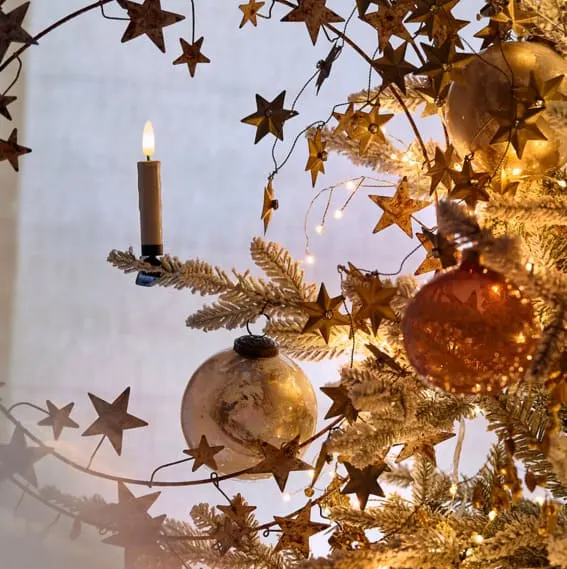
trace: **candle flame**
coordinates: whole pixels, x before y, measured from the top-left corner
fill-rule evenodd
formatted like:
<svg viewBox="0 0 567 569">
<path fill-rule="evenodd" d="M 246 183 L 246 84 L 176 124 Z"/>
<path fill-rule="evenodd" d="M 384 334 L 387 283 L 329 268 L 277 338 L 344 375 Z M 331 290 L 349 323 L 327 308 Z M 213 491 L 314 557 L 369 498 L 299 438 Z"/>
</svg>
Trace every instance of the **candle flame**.
<svg viewBox="0 0 567 569">
<path fill-rule="evenodd" d="M 151 121 L 147 121 L 144 126 L 142 139 L 143 153 L 148 159 L 154 154 L 155 150 L 155 138 L 153 129 Z"/>
</svg>

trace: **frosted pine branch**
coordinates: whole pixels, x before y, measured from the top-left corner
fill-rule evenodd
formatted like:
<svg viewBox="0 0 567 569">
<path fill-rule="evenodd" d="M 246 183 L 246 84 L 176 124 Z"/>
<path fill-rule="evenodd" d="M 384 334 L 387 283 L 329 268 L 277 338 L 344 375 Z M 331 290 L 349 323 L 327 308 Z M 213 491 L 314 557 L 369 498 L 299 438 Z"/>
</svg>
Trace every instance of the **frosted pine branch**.
<svg viewBox="0 0 567 569">
<path fill-rule="evenodd" d="M 523 224 L 528 228 L 536 228 L 551 225 L 567 225 L 567 198 L 560 196 L 546 196 L 539 199 L 524 199 L 520 201 L 515 198 L 504 196 L 497 196 L 487 203 L 484 212 L 486 216 L 500 220 L 515 221 Z"/>
</svg>

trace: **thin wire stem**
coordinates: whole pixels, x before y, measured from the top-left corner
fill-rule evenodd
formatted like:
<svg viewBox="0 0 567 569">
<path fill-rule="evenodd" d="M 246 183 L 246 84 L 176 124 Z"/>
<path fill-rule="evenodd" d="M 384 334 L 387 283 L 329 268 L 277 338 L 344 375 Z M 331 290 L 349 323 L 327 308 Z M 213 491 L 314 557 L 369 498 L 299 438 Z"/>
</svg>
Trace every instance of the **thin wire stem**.
<svg viewBox="0 0 567 569">
<path fill-rule="evenodd" d="M 106 435 L 103 435 L 91 455 L 87 465 L 87 470 L 91 466 L 94 459 L 96 455 L 100 449 L 103 443 L 106 438 Z"/>
<path fill-rule="evenodd" d="M 42 412 L 46 414 L 50 414 L 47 410 L 27 401 L 22 401 L 24 402 L 19 402 L 12 405 L 8 410 L 9 413 L 12 413 L 13 410 L 19 407 L 26 406 Z"/>
<path fill-rule="evenodd" d="M 17 82 L 20 77 L 23 65 L 23 64 L 20 57 L 17 57 L 16 60 L 18 64 L 18 68 L 16 74 L 14 78 L 7 88 L 6 88 L 2 94 L 2 96 L 5 96 L 14 86 Z"/>
</svg>

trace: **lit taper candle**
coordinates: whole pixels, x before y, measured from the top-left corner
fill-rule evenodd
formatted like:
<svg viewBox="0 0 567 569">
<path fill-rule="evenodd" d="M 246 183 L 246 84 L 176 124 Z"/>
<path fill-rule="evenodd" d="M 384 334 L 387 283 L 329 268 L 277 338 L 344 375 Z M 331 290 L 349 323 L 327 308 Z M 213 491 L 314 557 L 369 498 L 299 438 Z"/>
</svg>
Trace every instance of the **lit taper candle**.
<svg viewBox="0 0 567 569">
<path fill-rule="evenodd" d="M 142 141 L 143 150 L 146 160 L 138 162 L 138 182 L 141 240 L 141 257 L 155 257 L 163 255 L 162 219 L 160 161 L 150 160 L 155 151 L 155 138 L 151 122 L 147 121 L 144 127 Z"/>
</svg>

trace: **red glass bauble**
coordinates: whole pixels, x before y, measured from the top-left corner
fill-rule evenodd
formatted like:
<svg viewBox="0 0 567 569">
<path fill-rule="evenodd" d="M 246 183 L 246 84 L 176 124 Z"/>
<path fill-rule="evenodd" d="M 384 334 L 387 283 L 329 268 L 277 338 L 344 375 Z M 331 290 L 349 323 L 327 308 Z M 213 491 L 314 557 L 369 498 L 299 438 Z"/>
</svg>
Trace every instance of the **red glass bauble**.
<svg viewBox="0 0 567 569">
<path fill-rule="evenodd" d="M 443 273 L 421 288 L 407 308 L 402 324 L 402 329 L 407 356 L 416 371 L 434 385 L 452 393 L 462 394 L 497 393 L 520 377 L 525 371 L 538 340 L 540 328 L 535 316 L 532 304 L 515 285 L 502 275 L 481 266 L 475 254 L 469 254 L 458 268 Z"/>
</svg>

